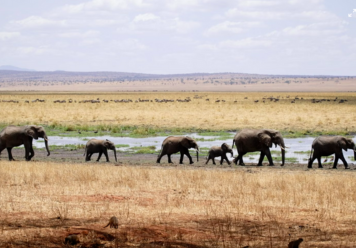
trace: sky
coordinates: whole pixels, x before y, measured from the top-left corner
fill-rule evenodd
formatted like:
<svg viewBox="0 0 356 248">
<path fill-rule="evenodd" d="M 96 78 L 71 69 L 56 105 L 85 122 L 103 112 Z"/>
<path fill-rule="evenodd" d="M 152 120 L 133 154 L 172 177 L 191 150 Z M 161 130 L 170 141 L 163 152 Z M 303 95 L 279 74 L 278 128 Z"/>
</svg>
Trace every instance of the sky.
<svg viewBox="0 0 356 248">
<path fill-rule="evenodd" d="M 10 65 L 40 71 L 64 70 L 69 71 L 110 71 L 160 74 L 191 73 L 212 73 L 225 72 L 294 75 L 356 75 L 356 0 L 350 0 L 118 0 L 62 0 L 58 1 L 38 0 L 0 0 L 0 65 Z"/>
</svg>

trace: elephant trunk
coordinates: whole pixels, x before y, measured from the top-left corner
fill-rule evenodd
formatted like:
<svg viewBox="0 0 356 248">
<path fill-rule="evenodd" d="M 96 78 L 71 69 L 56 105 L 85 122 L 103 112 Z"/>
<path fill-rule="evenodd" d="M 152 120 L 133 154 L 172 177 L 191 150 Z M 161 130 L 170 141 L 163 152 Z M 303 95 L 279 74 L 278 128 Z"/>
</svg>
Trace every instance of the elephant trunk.
<svg viewBox="0 0 356 248">
<path fill-rule="evenodd" d="M 285 145 L 283 139 L 279 145 L 281 148 L 282 162 L 281 166 L 284 166 L 285 160 Z"/>
<path fill-rule="evenodd" d="M 51 155 L 50 154 L 49 148 L 48 145 L 48 138 L 45 134 L 44 137 L 43 137 L 45 141 L 45 145 L 47 152 L 47 156 Z"/>
<path fill-rule="evenodd" d="M 197 162 L 199 161 L 199 148 L 197 146 L 196 150 Z"/>
<path fill-rule="evenodd" d="M 356 148 L 355 146 L 354 153 L 354 159 L 356 162 Z"/>
<path fill-rule="evenodd" d="M 114 150 L 115 161 L 117 162 L 116 149 L 114 147 L 113 152 Z"/>
</svg>

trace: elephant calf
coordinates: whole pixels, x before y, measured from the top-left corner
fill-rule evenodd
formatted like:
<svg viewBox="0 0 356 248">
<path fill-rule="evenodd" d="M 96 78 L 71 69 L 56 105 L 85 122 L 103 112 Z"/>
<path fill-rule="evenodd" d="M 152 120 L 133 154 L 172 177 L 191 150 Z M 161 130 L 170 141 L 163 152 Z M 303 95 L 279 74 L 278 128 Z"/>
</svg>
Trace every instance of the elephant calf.
<svg viewBox="0 0 356 248">
<path fill-rule="evenodd" d="M 222 165 L 224 159 L 226 160 L 229 165 L 230 165 L 230 161 L 228 159 L 226 155 L 226 153 L 230 153 L 232 157 L 233 156 L 233 152 L 231 147 L 225 143 L 224 143 L 219 147 L 220 146 L 215 146 L 211 147 L 208 153 L 206 164 L 208 163 L 211 158 L 212 160 L 214 165 L 216 164 L 214 158 L 221 156 L 220 165 Z"/>
<path fill-rule="evenodd" d="M 93 153 L 99 153 L 97 160 L 98 162 L 100 159 L 103 152 L 106 157 L 107 162 L 109 162 L 108 153 L 107 154 L 107 149 L 113 150 L 114 152 L 115 157 L 115 161 L 117 161 L 116 152 L 115 146 L 114 143 L 106 139 L 107 140 L 90 139 L 87 143 L 85 149 L 85 153 L 83 154 L 87 156 L 86 157 L 85 161 L 90 161 Z"/>
<path fill-rule="evenodd" d="M 316 159 L 318 160 L 318 167 L 323 168 L 321 161 L 321 156 L 329 156 L 335 154 L 334 162 L 333 167 L 335 170 L 337 167 L 339 157 L 343 162 L 345 169 L 350 169 L 343 155 L 342 149 L 346 151 L 351 148 L 354 152 L 354 157 L 356 161 L 356 149 L 355 144 L 352 139 L 347 138 L 340 136 L 320 136 L 313 141 L 312 146 L 311 155 L 308 162 L 308 168 L 312 168 L 313 161 Z"/>
</svg>

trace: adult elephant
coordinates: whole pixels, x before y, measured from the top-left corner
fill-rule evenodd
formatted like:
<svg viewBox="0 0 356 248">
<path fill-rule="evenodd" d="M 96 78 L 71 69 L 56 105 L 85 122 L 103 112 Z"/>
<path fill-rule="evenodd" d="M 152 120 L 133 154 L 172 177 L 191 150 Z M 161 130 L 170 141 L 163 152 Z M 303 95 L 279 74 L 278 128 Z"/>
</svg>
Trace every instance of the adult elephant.
<svg viewBox="0 0 356 248">
<path fill-rule="evenodd" d="M 104 153 L 107 162 L 109 162 L 109 159 L 107 151 L 109 149 L 114 151 L 115 160 L 117 163 L 116 150 L 114 143 L 108 140 L 109 139 L 104 140 L 94 139 L 90 139 L 87 143 L 85 148 L 85 152 L 83 156 L 87 155 L 86 156 L 85 161 L 90 161 L 93 154 L 94 153 L 99 153 L 99 155 L 97 159 L 97 161 L 99 161 L 103 153 Z"/>
<path fill-rule="evenodd" d="M 352 139 L 347 138 L 340 136 L 320 136 L 315 139 L 312 144 L 311 154 L 308 163 L 308 168 L 312 168 L 313 161 L 316 159 L 318 160 L 318 167 L 323 168 L 321 161 L 321 156 L 329 156 L 335 154 L 334 162 L 333 167 L 335 170 L 337 167 L 337 163 L 339 158 L 342 160 L 345 167 L 345 169 L 349 169 L 348 165 L 343 155 L 342 149 L 346 151 L 351 148 L 354 152 L 354 158 L 356 161 L 356 149 L 355 144 Z"/>
<path fill-rule="evenodd" d="M 233 160 L 236 165 L 239 160 L 239 165 L 244 166 L 243 157 L 246 153 L 259 151 L 261 152 L 258 164 L 258 166 L 262 166 L 262 162 L 265 156 L 267 156 L 269 162 L 269 166 L 274 166 L 273 161 L 271 155 L 270 149 L 274 143 L 275 146 L 279 145 L 281 149 L 282 158 L 282 162 L 281 166 L 283 166 L 285 162 L 285 147 L 284 140 L 280 132 L 276 130 L 264 129 L 257 130 L 253 129 L 244 129 L 237 133 L 234 137 L 232 147 L 236 144 L 238 156 Z"/>
<path fill-rule="evenodd" d="M 195 140 L 190 137 L 186 136 L 187 137 L 181 137 L 169 136 L 163 141 L 160 154 L 159 154 L 157 159 L 157 163 L 160 163 L 161 158 L 165 155 L 169 156 L 168 157 L 168 161 L 169 163 L 173 163 L 171 159 L 171 154 L 175 153 L 180 152 L 180 164 L 183 164 L 183 156 L 185 155 L 189 158 L 190 162 L 190 165 L 194 163 L 188 149 L 192 148 L 196 149 L 197 159 L 198 162 L 199 160 L 198 156 L 199 152 L 199 148 Z"/>
<path fill-rule="evenodd" d="M 3 129 L 0 133 L 0 153 L 6 148 L 8 152 L 8 156 L 10 161 L 14 161 L 12 154 L 12 148 L 17 146 L 24 145 L 25 149 L 25 157 L 28 162 L 35 154 L 33 149 L 32 144 L 33 139 L 43 138 L 45 142 L 45 146 L 47 151 L 47 157 L 50 153 L 48 146 L 48 138 L 44 129 L 42 126 L 29 125 L 23 126 L 14 126 L 10 125 Z"/>
</svg>

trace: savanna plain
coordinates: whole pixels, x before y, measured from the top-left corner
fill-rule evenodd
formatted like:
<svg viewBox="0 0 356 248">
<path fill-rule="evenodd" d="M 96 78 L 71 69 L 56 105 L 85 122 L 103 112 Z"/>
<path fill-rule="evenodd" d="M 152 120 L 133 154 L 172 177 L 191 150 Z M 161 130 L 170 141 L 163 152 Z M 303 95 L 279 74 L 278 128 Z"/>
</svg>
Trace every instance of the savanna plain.
<svg viewBox="0 0 356 248">
<path fill-rule="evenodd" d="M 340 93 L 271 92 L 265 93 L 189 92 L 73 93 L 45 92 L 2 92 L 0 105 L 2 110 L 1 126 L 33 124 L 44 126 L 49 136 L 51 156 L 45 157 L 45 151 L 35 148 L 36 155 L 30 163 L 23 160 L 24 148 L 14 149 L 14 156 L 19 161 L 8 162 L 6 151 L 2 152 L 0 159 L 0 247 L 66 247 L 64 240 L 69 234 L 77 234 L 80 242 L 72 247 L 287 247 L 290 241 L 304 238 L 299 247 L 356 247 L 355 227 L 356 177 L 355 170 L 306 169 L 306 165 L 265 166 L 257 168 L 253 163 L 246 166 L 205 166 L 203 157 L 192 165 L 181 165 L 177 164 L 169 165 L 165 156 L 160 164 L 155 163 L 157 154 L 150 155 L 118 153 L 118 162 L 84 162 L 83 147 L 67 150 L 63 148 L 51 148 L 51 135 L 64 135 L 73 136 L 87 134 L 126 136 L 143 137 L 192 133 L 220 134 L 247 128 L 268 128 L 280 130 L 284 136 L 295 137 L 337 134 L 347 136 L 356 134 L 356 92 Z M 119 229 L 103 228 L 112 215 L 119 219 Z"/>
</svg>

